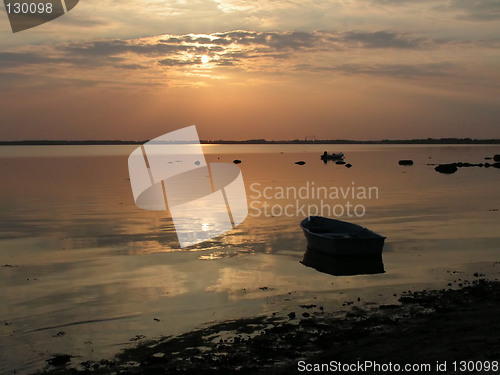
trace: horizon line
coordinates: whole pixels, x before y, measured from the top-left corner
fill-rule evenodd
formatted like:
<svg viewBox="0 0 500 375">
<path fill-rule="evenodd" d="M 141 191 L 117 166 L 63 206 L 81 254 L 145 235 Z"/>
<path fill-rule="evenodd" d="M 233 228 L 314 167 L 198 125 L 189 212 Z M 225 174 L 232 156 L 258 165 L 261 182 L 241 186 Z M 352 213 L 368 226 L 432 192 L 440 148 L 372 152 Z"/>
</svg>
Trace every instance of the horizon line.
<svg viewBox="0 0 500 375">
<path fill-rule="evenodd" d="M 307 139 L 281 140 L 266 140 L 265 138 L 257 139 L 235 140 L 200 140 L 199 144 L 489 144 L 500 144 L 500 139 L 496 138 L 463 138 L 448 137 L 444 138 L 425 138 L 403 139 L 360 140 L 336 139 L 317 139 L 311 140 Z M 18 140 L 0 141 L 0 146 L 19 145 L 130 145 L 143 144 L 151 140 L 143 140 L 139 141 L 133 140 L 114 140 L 110 139 L 96 140 L 51 140 L 47 139 L 43 140 L 31 140 Z M 194 143 L 190 141 L 181 141 L 176 143 Z"/>
</svg>

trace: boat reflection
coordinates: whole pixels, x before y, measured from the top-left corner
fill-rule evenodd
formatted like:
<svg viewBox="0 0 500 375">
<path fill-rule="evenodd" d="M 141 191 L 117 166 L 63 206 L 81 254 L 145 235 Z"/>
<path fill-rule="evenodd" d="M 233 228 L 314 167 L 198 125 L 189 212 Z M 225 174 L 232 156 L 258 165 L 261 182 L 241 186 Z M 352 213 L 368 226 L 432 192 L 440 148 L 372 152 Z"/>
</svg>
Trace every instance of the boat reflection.
<svg viewBox="0 0 500 375">
<path fill-rule="evenodd" d="M 365 274 L 379 274 L 385 272 L 383 260 L 381 254 L 377 255 L 361 256 L 336 256 L 326 255 L 313 249 L 307 248 L 305 253 L 301 262 L 305 266 L 313 268 L 321 272 L 336 276 L 347 276 Z"/>
</svg>

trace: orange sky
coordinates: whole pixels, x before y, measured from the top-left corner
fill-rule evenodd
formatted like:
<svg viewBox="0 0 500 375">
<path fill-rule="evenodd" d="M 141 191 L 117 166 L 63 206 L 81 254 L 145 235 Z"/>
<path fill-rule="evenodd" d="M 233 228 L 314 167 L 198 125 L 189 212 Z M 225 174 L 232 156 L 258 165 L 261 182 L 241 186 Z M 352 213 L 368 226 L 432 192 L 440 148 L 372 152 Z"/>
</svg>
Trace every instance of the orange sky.
<svg viewBox="0 0 500 375">
<path fill-rule="evenodd" d="M 318 138 L 369 139 L 447 137 L 500 138 L 500 39 L 500 0 L 402 1 L 386 0 L 336 1 L 265 1 L 249 2 L 240 0 L 138 1 L 85 0 L 67 14 L 39 27 L 13 34 L 3 7 L 0 12 L 0 139 L 149 139 L 181 127 L 196 123 L 201 139 L 302 139 L 309 136 Z"/>
</svg>

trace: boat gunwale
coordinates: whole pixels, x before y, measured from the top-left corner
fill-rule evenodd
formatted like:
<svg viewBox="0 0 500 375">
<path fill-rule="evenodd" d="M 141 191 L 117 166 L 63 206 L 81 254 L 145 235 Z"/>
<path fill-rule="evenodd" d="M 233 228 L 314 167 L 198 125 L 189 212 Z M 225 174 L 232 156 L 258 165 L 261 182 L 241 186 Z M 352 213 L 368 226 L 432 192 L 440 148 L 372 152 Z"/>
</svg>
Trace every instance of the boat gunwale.
<svg viewBox="0 0 500 375">
<path fill-rule="evenodd" d="M 337 241 L 346 240 L 350 241 L 354 240 L 371 239 L 386 239 L 387 237 L 381 235 L 369 229 L 358 224 L 348 222 L 336 219 L 327 218 L 319 216 L 309 216 L 301 221 L 300 226 L 304 231 L 313 236 L 320 237 L 328 240 Z M 359 230 L 359 231 L 363 231 L 367 234 L 359 237 L 349 237 L 351 236 L 343 237 L 335 237 L 329 236 L 323 233 L 318 233 L 313 231 L 308 228 L 303 224 L 306 220 L 311 222 L 310 218 L 318 218 L 323 221 L 334 222 L 342 223 L 342 224 L 350 226 Z M 334 231 L 330 233 L 335 233 Z"/>
</svg>

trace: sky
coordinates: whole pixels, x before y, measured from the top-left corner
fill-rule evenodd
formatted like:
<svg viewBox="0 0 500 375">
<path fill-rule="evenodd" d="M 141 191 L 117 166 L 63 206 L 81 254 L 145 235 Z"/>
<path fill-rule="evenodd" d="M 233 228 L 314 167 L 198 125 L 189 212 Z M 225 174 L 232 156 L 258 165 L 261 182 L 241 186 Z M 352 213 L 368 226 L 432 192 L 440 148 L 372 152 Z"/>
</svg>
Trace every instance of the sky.
<svg viewBox="0 0 500 375">
<path fill-rule="evenodd" d="M 4 5 L 0 5 L 0 140 L 63 139 L 107 139 L 146 140 L 195 123 L 202 140 L 238 140 L 264 138 L 269 140 L 308 139 L 351 139 L 364 140 L 456 137 L 500 138 L 500 0 L 252 0 L 82 0 L 70 12 L 50 22 L 28 30 L 12 33 Z"/>
</svg>

